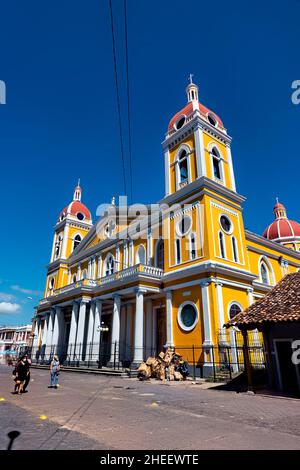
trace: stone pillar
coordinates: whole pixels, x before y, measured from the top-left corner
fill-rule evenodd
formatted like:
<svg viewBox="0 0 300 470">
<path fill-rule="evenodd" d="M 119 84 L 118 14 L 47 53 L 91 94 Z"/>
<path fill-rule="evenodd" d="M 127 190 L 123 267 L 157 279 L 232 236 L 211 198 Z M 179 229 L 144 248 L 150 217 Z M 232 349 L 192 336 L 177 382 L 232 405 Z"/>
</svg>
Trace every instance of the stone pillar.
<svg viewBox="0 0 300 470">
<path fill-rule="evenodd" d="M 113 319 L 112 324 L 111 347 L 111 355 L 110 360 L 109 362 L 111 366 L 118 363 L 119 357 L 119 351 L 120 329 L 120 317 L 121 301 L 121 297 L 118 295 L 114 295 L 113 298 L 114 303 L 113 306 Z"/>
<path fill-rule="evenodd" d="M 152 335 L 153 327 L 153 317 L 152 300 L 148 300 L 146 304 L 146 337 L 145 358 L 147 359 L 148 356 L 153 355 Z"/>
<path fill-rule="evenodd" d="M 236 186 L 234 173 L 233 166 L 231 151 L 230 144 L 228 144 L 230 143 L 226 144 L 227 154 L 228 163 L 229 167 L 230 178 L 231 184 L 231 189 L 234 191 L 236 191 Z"/>
<path fill-rule="evenodd" d="M 39 335 L 39 328 L 40 318 L 38 317 L 36 317 L 35 323 L 34 334 L 33 345 L 34 351 L 36 351 L 38 347 Z"/>
<path fill-rule="evenodd" d="M 91 304 L 89 314 L 88 326 L 87 337 L 86 358 L 86 360 L 90 362 L 93 361 L 93 356 L 92 358 L 93 352 L 93 337 L 95 325 L 95 313 L 96 305 L 94 301 Z"/>
<path fill-rule="evenodd" d="M 169 150 L 168 148 L 164 150 L 165 166 L 165 194 L 167 197 L 170 193 L 170 163 Z"/>
<path fill-rule="evenodd" d="M 97 277 L 99 280 L 102 276 L 102 255 L 101 255 L 99 256 L 98 257 L 98 266 Z"/>
<path fill-rule="evenodd" d="M 152 263 L 153 255 L 152 250 L 153 252 L 153 242 L 152 233 L 153 232 L 149 231 L 147 237 L 147 265 L 151 265 Z"/>
<path fill-rule="evenodd" d="M 197 164 L 197 178 L 199 178 L 206 175 L 205 151 L 204 146 L 203 135 L 203 131 L 200 125 L 198 125 L 194 132 L 195 142 L 196 166 Z"/>
<path fill-rule="evenodd" d="M 218 313 L 219 327 L 219 344 L 222 345 L 227 345 L 226 334 L 226 332 L 223 326 L 225 322 L 224 311 L 223 297 L 222 288 L 223 284 L 221 282 L 217 282 L 215 283 L 216 291 L 217 309 Z"/>
<path fill-rule="evenodd" d="M 81 280 L 81 265 L 79 262 L 77 270 L 77 282 Z"/>
<path fill-rule="evenodd" d="M 60 318 L 62 314 L 61 307 L 56 305 L 55 310 L 54 323 L 52 339 L 52 344 L 54 348 L 54 354 L 60 354 L 59 345 L 60 347 L 60 336 L 62 332 L 61 330 L 62 328 L 61 318 Z"/>
<path fill-rule="evenodd" d="M 132 318 L 133 304 L 128 304 L 126 308 L 126 355 L 128 360 L 131 360 L 133 356 L 132 353 L 133 353 L 132 342 Z"/>
<path fill-rule="evenodd" d="M 73 301 L 72 308 L 71 322 L 70 329 L 69 339 L 68 348 L 68 360 L 74 360 L 75 350 L 76 341 L 77 327 L 79 304 L 77 301 Z"/>
<path fill-rule="evenodd" d="M 167 291 L 166 294 L 166 312 L 167 326 L 166 324 L 167 332 L 167 341 L 165 346 L 168 347 L 172 347 L 174 346 L 173 337 L 173 318 L 172 297 L 172 291 Z"/>
<path fill-rule="evenodd" d="M 84 336 L 84 331 L 86 315 L 86 307 L 89 300 L 82 297 L 79 308 L 78 323 L 77 331 L 76 344 L 75 352 L 76 356 L 76 360 L 81 361 L 82 355 Z"/>
<path fill-rule="evenodd" d="M 88 271 L 87 278 L 90 280 L 92 276 L 92 259 L 89 259 L 88 264 Z"/>
<path fill-rule="evenodd" d="M 139 364 L 143 361 L 144 345 L 144 292 L 141 288 L 136 291 L 136 306 L 135 323 L 134 346 L 134 354 L 133 363 Z"/>
<path fill-rule="evenodd" d="M 94 281 L 96 277 L 96 259 L 94 256 L 92 259 L 92 274 L 91 276 Z"/>
<path fill-rule="evenodd" d="M 213 346 L 212 338 L 211 319 L 210 303 L 209 294 L 209 288 L 210 282 L 200 282 L 201 289 L 202 301 L 203 321 L 204 327 L 204 340 L 203 344 L 204 352 L 204 363 L 203 372 L 204 376 L 208 376 L 212 372 L 213 366 L 212 348 Z"/>
<path fill-rule="evenodd" d="M 102 305 L 102 301 L 100 300 L 96 300 L 94 314 L 94 322 L 93 339 L 93 343 L 92 360 L 96 362 L 99 359 L 100 341 L 101 333 L 99 329 L 101 325 Z"/>
<path fill-rule="evenodd" d="M 41 353 L 44 358 L 46 346 L 47 341 L 48 327 L 49 320 L 49 316 L 47 313 L 44 320 L 43 336 L 42 337 L 42 348 Z"/>
<path fill-rule="evenodd" d="M 48 321 L 48 327 L 47 336 L 45 353 L 47 357 L 49 360 L 52 353 L 52 338 L 53 334 L 54 320 L 55 312 L 53 308 L 51 308 Z"/>
</svg>

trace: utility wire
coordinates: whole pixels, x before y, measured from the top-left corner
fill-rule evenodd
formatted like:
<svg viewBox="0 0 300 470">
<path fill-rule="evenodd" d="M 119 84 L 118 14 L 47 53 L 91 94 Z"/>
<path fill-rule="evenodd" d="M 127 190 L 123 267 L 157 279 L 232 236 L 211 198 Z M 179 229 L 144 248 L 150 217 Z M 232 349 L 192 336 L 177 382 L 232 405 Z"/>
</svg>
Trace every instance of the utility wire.
<svg viewBox="0 0 300 470">
<path fill-rule="evenodd" d="M 124 190 L 126 196 L 127 194 L 126 182 L 125 163 L 124 154 L 123 135 L 121 115 L 120 98 L 119 93 L 118 74 L 117 70 L 116 49 L 115 41 L 114 26 L 113 11 L 112 4 L 112 0 L 109 0 L 110 10 L 111 27 L 112 37 L 113 55 L 114 67 L 114 71 L 116 91 L 117 101 L 118 114 L 119 126 L 120 140 L 121 154 L 123 173 Z"/>
<path fill-rule="evenodd" d="M 127 106 L 128 128 L 128 142 L 129 158 L 130 180 L 130 193 L 131 203 L 133 203 L 133 193 L 132 170 L 132 152 L 131 133 L 131 129 L 130 106 L 130 96 L 129 81 L 128 48 L 128 39 L 127 16 L 127 0 L 124 0 L 124 14 L 125 36 L 125 49 L 126 55 L 125 53 L 126 65 L 126 72 L 127 94 Z"/>
</svg>

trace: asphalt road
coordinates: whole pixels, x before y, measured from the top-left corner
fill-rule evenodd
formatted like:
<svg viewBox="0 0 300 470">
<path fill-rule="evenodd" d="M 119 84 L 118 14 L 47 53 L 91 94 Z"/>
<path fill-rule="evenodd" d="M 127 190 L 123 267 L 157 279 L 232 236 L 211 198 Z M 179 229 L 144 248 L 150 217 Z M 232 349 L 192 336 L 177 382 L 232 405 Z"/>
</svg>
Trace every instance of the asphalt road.
<svg viewBox="0 0 300 470">
<path fill-rule="evenodd" d="M 13 443 L 13 449 L 96 449 L 103 450 L 124 449 L 187 450 L 222 449 L 300 449 L 300 402 L 296 399 L 278 398 L 208 389 L 208 385 L 185 383 L 140 382 L 135 379 L 110 378 L 87 374 L 61 372 L 60 377 L 61 387 L 57 390 L 49 389 L 49 372 L 42 370 L 31 370 L 32 380 L 29 387 L 29 392 L 20 396 L 12 394 L 13 384 L 10 367 L 0 366 L 0 449 L 6 449 L 9 443 L 8 433 L 17 430 L 20 434 Z"/>
</svg>

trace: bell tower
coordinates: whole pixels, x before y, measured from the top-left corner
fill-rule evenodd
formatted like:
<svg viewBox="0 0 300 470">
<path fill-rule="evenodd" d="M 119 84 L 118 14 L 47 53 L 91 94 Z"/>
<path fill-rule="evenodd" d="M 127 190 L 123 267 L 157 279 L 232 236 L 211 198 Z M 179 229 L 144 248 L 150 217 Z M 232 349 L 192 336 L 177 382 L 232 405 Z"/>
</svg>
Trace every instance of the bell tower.
<svg viewBox="0 0 300 470">
<path fill-rule="evenodd" d="M 231 139 L 219 116 L 199 101 L 199 88 L 193 81 L 193 75 L 190 75 L 188 84 L 186 88 L 187 102 L 185 106 L 173 116 L 169 123 L 163 146 L 165 159 L 165 176 L 166 196 L 181 190 L 186 186 L 203 177 L 208 178 L 219 185 L 236 192 L 235 180 L 231 152 Z"/>
</svg>

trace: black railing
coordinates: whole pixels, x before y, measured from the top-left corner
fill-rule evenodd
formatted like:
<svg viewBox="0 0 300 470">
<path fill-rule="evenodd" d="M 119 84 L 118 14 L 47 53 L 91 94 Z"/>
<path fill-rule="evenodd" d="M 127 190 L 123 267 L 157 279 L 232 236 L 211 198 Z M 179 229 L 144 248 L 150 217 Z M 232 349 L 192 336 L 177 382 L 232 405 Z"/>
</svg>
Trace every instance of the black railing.
<svg viewBox="0 0 300 470">
<path fill-rule="evenodd" d="M 156 356 L 156 351 L 152 348 L 135 348 L 125 343 L 95 343 L 81 344 L 57 345 L 43 346 L 39 348 L 34 347 L 27 350 L 33 364 L 49 365 L 56 354 L 62 364 L 69 367 L 96 368 L 103 368 L 108 367 L 118 370 L 133 369 L 138 367 L 139 363 L 151 356 Z M 244 345 L 237 340 L 234 345 L 224 342 L 224 337 L 222 342 L 215 346 L 181 345 L 176 345 L 175 350 L 189 365 L 190 377 L 197 378 L 209 377 L 214 381 L 231 379 L 237 374 L 245 370 L 245 354 Z M 262 345 L 257 343 L 248 347 L 248 352 L 251 362 L 252 368 L 261 369 L 265 368 L 265 354 Z"/>
</svg>

